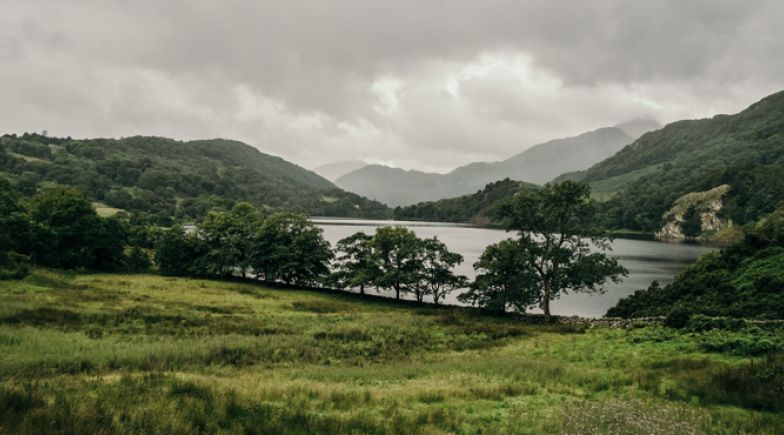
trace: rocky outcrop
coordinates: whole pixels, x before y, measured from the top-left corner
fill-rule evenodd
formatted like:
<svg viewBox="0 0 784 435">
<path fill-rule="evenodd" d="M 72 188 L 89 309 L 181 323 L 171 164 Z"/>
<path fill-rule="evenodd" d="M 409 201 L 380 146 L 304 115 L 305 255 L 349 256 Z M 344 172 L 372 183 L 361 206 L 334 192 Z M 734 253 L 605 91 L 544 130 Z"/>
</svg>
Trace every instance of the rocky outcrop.
<svg viewBox="0 0 784 435">
<path fill-rule="evenodd" d="M 655 235 L 656 239 L 673 241 L 684 240 L 688 237 L 683 232 L 684 216 L 692 206 L 699 214 L 700 228 L 698 240 L 706 235 L 716 233 L 732 227 L 732 221 L 728 218 L 723 218 L 718 215 L 723 207 L 723 198 L 730 190 L 730 186 L 726 184 L 704 192 L 694 192 L 684 195 L 677 199 L 670 210 L 664 216 L 665 224 Z"/>
</svg>

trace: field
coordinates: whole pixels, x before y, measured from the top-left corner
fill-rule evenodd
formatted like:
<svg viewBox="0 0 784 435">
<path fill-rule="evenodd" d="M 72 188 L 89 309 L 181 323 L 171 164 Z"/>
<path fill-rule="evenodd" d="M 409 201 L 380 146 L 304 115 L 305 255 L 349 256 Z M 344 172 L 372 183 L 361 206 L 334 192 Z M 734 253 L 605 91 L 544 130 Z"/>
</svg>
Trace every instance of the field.
<svg viewBox="0 0 784 435">
<path fill-rule="evenodd" d="M 427 307 L 313 291 L 273 289 L 251 283 L 170 278 L 153 275 L 72 274 L 41 270 L 21 281 L 0 281 L 0 433 L 193 433 L 197 432 L 258 433 L 702 433 L 784 433 L 784 364 L 779 357 L 749 355 L 706 345 L 706 335 L 653 327 L 630 330 L 535 324 L 516 319 L 491 317 L 471 310 Z"/>
</svg>

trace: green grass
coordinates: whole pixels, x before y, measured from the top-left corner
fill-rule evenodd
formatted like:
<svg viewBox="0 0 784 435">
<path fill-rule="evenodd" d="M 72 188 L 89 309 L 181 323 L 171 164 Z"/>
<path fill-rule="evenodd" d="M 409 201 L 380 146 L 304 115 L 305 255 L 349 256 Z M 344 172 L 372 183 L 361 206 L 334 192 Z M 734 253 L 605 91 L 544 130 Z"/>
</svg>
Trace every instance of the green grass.
<svg viewBox="0 0 784 435">
<path fill-rule="evenodd" d="M 609 201 L 614 195 L 632 182 L 640 178 L 658 171 L 661 165 L 652 165 L 643 168 L 612 177 L 607 178 L 597 181 L 591 182 L 591 194 L 592 198 L 601 202 Z"/>
<path fill-rule="evenodd" d="M 516 319 L 485 316 L 469 310 L 426 307 L 301 290 L 279 290 L 249 283 L 171 278 L 149 275 L 79 275 L 40 270 L 22 281 L 0 281 L 0 433 L 88 433 L 103 432 L 170 433 L 222 432 L 275 433 L 693 433 L 784 432 L 784 409 L 763 397 L 777 398 L 778 360 L 759 357 L 752 367 L 747 356 L 707 351 L 698 334 L 653 327 L 631 331 L 528 324 Z M 760 395 L 760 378 L 769 392 Z"/>
<path fill-rule="evenodd" d="M 123 209 L 112 207 L 100 202 L 93 202 L 92 204 L 99 216 L 106 217 L 110 217 L 124 211 Z"/>
</svg>

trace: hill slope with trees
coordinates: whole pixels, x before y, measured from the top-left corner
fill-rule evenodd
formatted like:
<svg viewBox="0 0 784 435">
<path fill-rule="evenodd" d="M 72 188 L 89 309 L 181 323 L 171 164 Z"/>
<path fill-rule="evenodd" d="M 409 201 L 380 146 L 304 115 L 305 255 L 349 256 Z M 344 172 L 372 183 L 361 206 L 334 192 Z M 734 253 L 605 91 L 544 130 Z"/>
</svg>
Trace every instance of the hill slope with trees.
<svg viewBox="0 0 784 435">
<path fill-rule="evenodd" d="M 458 197 L 428 202 L 422 202 L 411 206 L 395 208 L 393 212 L 394 219 L 401 220 L 472 223 L 484 225 L 496 222 L 495 210 L 501 201 L 506 199 L 523 189 L 538 189 L 536 185 L 518 181 L 507 179 L 491 183 L 475 193 Z"/>
<path fill-rule="evenodd" d="M 73 187 L 82 191 L 90 198 L 113 207 L 145 215 L 160 223 L 199 218 L 213 207 L 226 208 L 239 201 L 246 201 L 263 208 L 302 212 L 314 215 L 364 217 L 387 217 L 388 211 L 384 205 L 341 190 L 327 180 L 281 158 L 265 154 L 244 143 L 224 139 L 181 141 L 164 138 L 139 136 L 120 139 L 86 139 L 56 138 L 35 134 L 19 135 L 5 135 L 0 138 L 0 172 L 9 177 L 23 194 L 32 195 L 40 188 L 55 184 Z"/>
<path fill-rule="evenodd" d="M 720 252 L 708 254 L 677 276 L 672 283 L 664 287 L 654 283 L 648 290 L 641 290 L 622 300 L 607 312 L 609 316 L 624 317 L 635 317 L 657 315 L 686 318 L 695 314 L 743 318 L 784 319 L 784 230 L 784 206 L 772 214 L 762 219 L 748 230 L 743 241 Z"/>
<path fill-rule="evenodd" d="M 718 115 L 709 119 L 680 121 L 646 134 L 616 154 L 583 172 L 569 174 L 560 178 L 588 181 L 599 198 L 607 200 L 604 214 L 607 224 L 614 227 L 653 232 L 665 225 L 664 216 L 679 197 L 694 192 L 705 192 L 723 185 L 729 185 L 729 191 L 724 197 L 719 217 L 727 218 L 736 224 L 752 223 L 784 203 L 784 92 L 778 92 L 763 99 L 736 115 Z"/>
</svg>

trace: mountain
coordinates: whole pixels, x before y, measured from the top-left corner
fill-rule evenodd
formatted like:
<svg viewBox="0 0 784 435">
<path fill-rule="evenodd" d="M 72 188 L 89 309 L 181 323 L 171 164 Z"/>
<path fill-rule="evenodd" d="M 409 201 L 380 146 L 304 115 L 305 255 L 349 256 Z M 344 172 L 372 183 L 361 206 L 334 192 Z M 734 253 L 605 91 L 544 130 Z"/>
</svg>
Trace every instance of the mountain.
<svg viewBox="0 0 784 435">
<path fill-rule="evenodd" d="M 479 162 L 460 167 L 447 174 L 438 174 L 404 170 L 376 165 L 369 165 L 338 178 L 335 182 L 340 188 L 395 206 L 406 205 L 454 197 L 475 192 L 489 183 L 507 178 L 538 184 L 546 183 L 562 173 L 584 169 L 612 155 L 626 145 L 634 141 L 635 137 L 628 135 L 620 126 L 603 128 L 573 137 L 553 140 L 530 148 L 521 153 L 499 162 Z M 629 130 L 635 132 L 645 128 L 646 122 L 648 126 L 657 125 L 651 121 L 637 121 L 629 125 Z"/>
<path fill-rule="evenodd" d="M 663 127 L 658 122 L 648 119 L 637 119 L 629 121 L 616 125 L 615 127 L 620 129 L 630 136 L 636 139 L 640 137 L 647 132 L 657 130 Z"/>
<path fill-rule="evenodd" d="M 391 206 L 398 206 L 456 196 L 476 190 L 475 184 L 470 182 L 465 185 L 459 180 L 454 181 L 446 175 L 396 168 L 373 164 L 369 165 L 340 177 L 335 181 L 336 185 L 343 189 L 381 202 Z"/>
<path fill-rule="evenodd" d="M 200 218 L 210 208 L 228 206 L 237 201 L 248 201 L 263 208 L 286 210 L 329 216 L 386 217 L 389 211 L 384 205 L 341 190 L 323 177 L 280 158 L 262 153 L 257 149 L 241 142 L 221 139 L 188 141 L 179 141 L 167 138 L 138 136 L 120 139 L 87 139 L 55 138 L 34 134 L 0 136 L 0 174 L 10 178 L 22 193 L 32 195 L 37 189 L 53 184 L 72 186 L 81 190 L 91 198 L 108 206 L 142 214 L 162 223 Z"/>
<path fill-rule="evenodd" d="M 394 208 L 394 220 L 413 220 L 443 222 L 462 222 L 483 225 L 492 224 L 495 220 L 493 214 L 496 207 L 500 201 L 513 195 L 522 189 L 535 189 L 539 186 L 528 183 L 506 179 L 490 183 L 481 190 L 473 194 L 431 202 L 423 202 L 412 206 Z"/>
<path fill-rule="evenodd" d="M 679 199 L 690 194 L 705 194 L 723 186 L 718 204 L 714 200 L 697 212 L 703 222 L 702 231 L 706 232 L 705 222 L 721 220 L 730 225 L 740 225 L 753 222 L 784 203 L 784 91 L 767 97 L 735 115 L 718 115 L 709 119 L 679 121 L 644 135 L 611 157 L 582 172 L 568 174 L 560 177 L 590 182 L 597 198 L 607 201 L 603 206 L 606 223 L 613 227 L 653 232 L 672 224 L 679 228 L 682 223 L 672 211 Z"/>
<path fill-rule="evenodd" d="M 312 171 L 326 179 L 334 182 L 336 180 L 342 176 L 351 172 L 362 168 L 368 165 L 366 162 L 358 160 L 354 160 L 350 161 L 343 161 L 325 164 L 312 169 Z"/>
</svg>

